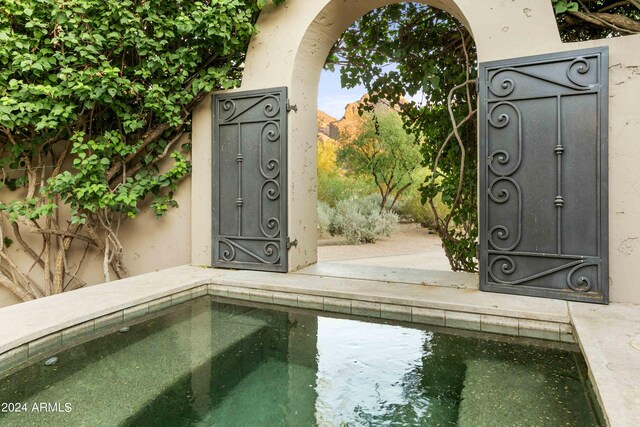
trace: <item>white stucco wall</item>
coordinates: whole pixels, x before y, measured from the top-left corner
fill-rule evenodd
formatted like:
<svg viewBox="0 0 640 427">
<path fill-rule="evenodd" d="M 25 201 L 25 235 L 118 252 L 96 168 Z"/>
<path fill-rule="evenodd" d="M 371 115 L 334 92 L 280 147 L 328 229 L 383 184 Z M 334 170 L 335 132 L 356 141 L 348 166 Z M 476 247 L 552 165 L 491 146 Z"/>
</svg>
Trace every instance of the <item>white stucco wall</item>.
<svg viewBox="0 0 640 427">
<path fill-rule="evenodd" d="M 564 44 L 560 40 L 550 0 L 435 0 L 423 2 L 446 10 L 467 23 L 475 38 L 480 62 L 605 45 L 610 48 L 610 207 L 610 250 L 611 300 L 640 303 L 640 287 L 635 284 L 632 266 L 640 264 L 640 199 L 637 195 L 640 187 L 640 174 L 635 171 L 640 155 L 640 146 L 635 141 L 640 132 L 640 117 L 633 105 L 640 92 L 640 35 L 584 43 Z M 321 69 L 330 48 L 344 30 L 367 11 L 398 1 L 390 0 L 287 0 L 283 6 L 265 8 L 258 22 L 261 31 L 250 43 L 241 90 L 283 86 L 290 87 L 290 100 L 299 110 L 289 114 L 289 236 L 300 243 L 288 253 L 290 270 L 316 262 L 316 206 L 317 184 L 316 159 L 316 126 L 317 90 Z M 211 260 L 210 236 L 211 228 L 210 178 L 211 174 L 211 121 L 210 100 L 206 99 L 194 112 L 194 141 L 192 263 L 209 264 Z"/>
</svg>

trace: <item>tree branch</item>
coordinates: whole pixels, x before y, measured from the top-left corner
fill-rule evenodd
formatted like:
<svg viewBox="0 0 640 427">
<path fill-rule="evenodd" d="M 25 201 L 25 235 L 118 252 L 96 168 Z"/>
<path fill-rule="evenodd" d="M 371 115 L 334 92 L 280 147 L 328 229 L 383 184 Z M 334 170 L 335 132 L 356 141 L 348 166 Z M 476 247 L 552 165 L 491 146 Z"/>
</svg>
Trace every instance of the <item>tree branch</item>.
<svg viewBox="0 0 640 427">
<path fill-rule="evenodd" d="M 640 33 L 640 22 L 636 21 L 632 19 L 618 14 L 598 13 L 588 13 L 578 11 L 574 12 L 569 12 L 571 15 L 591 24 L 600 27 L 614 30 L 620 32 L 630 34 L 635 34 Z"/>
<path fill-rule="evenodd" d="M 184 131 L 180 131 L 172 140 L 170 140 L 164 150 L 160 155 L 155 157 L 148 165 L 144 165 L 140 162 L 135 165 L 128 173 L 129 176 L 134 176 L 138 171 L 144 167 L 148 167 L 158 163 L 161 160 L 166 157 L 171 147 L 182 138 L 185 133 Z M 118 176 L 116 176 L 116 181 L 120 181 Z M 122 170 L 124 174 L 124 163 Z"/>
<path fill-rule="evenodd" d="M 64 284 L 64 258 L 67 251 L 68 251 L 75 236 L 82 226 L 81 224 L 73 224 L 68 227 L 68 233 L 70 234 L 64 236 L 62 245 L 58 250 L 55 262 L 55 271 L 52 292 L 55 294 L 63 292 Z"/>
<path fill-rule="evenodd" d="M 622 0 L 624 1 L 619 1 L 615 3 L 608 5 L 605 6 L 597 10 L 596 12 L 601 13 L 606 12 L 615 8 L 628 5 L 631 3 L 630 0 Z"/>
<path fill-rule="evenodd" d="M 22 236 L 17 223 L 13 222 L 12 221 L 11 225 L 13 229 L 15 238 L 20 244 L 27 254 L 29 254 L 39 266 L 43 269 L 43 273 L 51 278 L 51 272 L 46 270 L 45 262 L 42 259 L 42 255 L 38 255 L 24 240 Z M 39 289 L 44 297 L 44 291 L 39 288 Z"/>
<path fill-rule="evenodd" d="M 21 272 L 17 266 L 11 259 L 4 251 L 0 251 L 0 258 L 4 259 L 11 268 L 14 273 L 23 281 L 29 286 L 27 287 L 21 287 L 33 297 L 38 295 L 39 289 L 34 285 L 34 281 L 28 276 Z M 13 280 L 14 286 L 19 287 L 21 286 L 17 284 L 17 280 Z M 44 295 L 39 295 L 40 296 Z"/>
<path fill-rule="evenodd" d="M 412 185 L 412 182 L 410 182 L 408 183 L 397 191 L 395 196 L 390 206 L 390 208 L 393 208 L 398 200 L 402 193 Z"/>
<path fill-rule="evenodd" d="M 170 128 L 169 123 L 162 123 L 157 126 L 150 132 L 147 135 L 143 140 L 140 146 L 136 151 L 125 158 L 125 163 L 130 161 L 139 154 L 150 144 L 155 141 L 162 136 L 164 132 Z M 106 177 L 108 182 L 112 180 L 121 170 L 122 166 L 122 162 L 116 162 L 107 172 Z"/>
<path fill-rule="evenodd" d="M 59 230 L 55 229 L 40 229 L 33 232 L 40 234 L 47 234 L 66 237 L 73 238 L 84 241 L 93 245 L 98 246 L 95 241 L 91 238 L 80 234 L 68 231 Z"/>
<path fill-rule="evenodd" d="M 4 274 L 5 273 L 0 272 L 0 284 L 1 284 L 10 291 L 23 301 L 27 301 L 35 299 L 33 295 L 21 286 L 17 284 Z"/>
<path fill-rule="evenodd" d="M 447 228 L 456 207 L 459 201 L 463 186 L 464 168 L 466 153 L 463 141 L 459 134 L 456 119 L 452 107 L 452 98 L 455 91 L 470 84 L 475 83 L 475 78 L 474 80 L 465 82 L 452 88 L 448 97 L 448 109 L 451 122 L 453 126 L 453 132 L 454 136 L 457 141 L 461 151 L 460 168 L 458 184 L 458 187 L 454 201 L 451 206 L 451 209 L 445 220 L 445 225 Z"/>
</svg>

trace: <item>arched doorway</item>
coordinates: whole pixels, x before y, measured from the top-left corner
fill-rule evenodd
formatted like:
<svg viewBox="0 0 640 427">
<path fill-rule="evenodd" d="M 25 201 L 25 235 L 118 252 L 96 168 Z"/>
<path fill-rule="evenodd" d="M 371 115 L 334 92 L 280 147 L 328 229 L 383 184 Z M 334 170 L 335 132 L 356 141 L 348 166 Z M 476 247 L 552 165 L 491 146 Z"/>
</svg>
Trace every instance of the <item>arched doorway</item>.
<svg viewBox="0 0 640 427">
<path fill-rule="evenodd" d="M 251 42 L 247 57 L 241 91 L 280 87 L 288 88 L 287 108 L 292 110 L 287 117 L 287 200 L 286 217 L 288 237 L 293 244 L 287 254 L 287 271 L 294 271 L 316 262 L 317 239 L 316 232 L 316 123 L 315 119 L 318 81 L 323 64 L 331 47 L 345 29 L 361 16 L 373 9 L 397 2 L 386 0 L 345 2 L 341 0 L 327 0 L 312 2 L 301 0 L 290 0 L 282 7 L 266 7 L 258 22 L 260 31 Z M 569 48 L 560 41 L 552 10 L 547 0 L 528 1 L 526 8 L 516 2 L 493 3 L 470 0 L 423 1 L 448 12 L 466 24 L 476 42 L 479 62 L 486 62 L 565 50 Z M 193 258 L 196 263 L 211 257 L 212 247 L 207 230 L 211 230 L 211 198 L 207 188 L 200 187 L 194 194 L 194 213 L 192 226 L 199 231 L 192 233 Z M 205 182 L 204 176 L 210 180 L 211 166 L 211 146 L 207 144 L 194 145 L 194 182 Z M 211 141 L 211 104 L 203 103 L 194 113 L 194 139 Z M 509 265 L 503 264 L 502 271 L 510 274 Z"/>
</svg>

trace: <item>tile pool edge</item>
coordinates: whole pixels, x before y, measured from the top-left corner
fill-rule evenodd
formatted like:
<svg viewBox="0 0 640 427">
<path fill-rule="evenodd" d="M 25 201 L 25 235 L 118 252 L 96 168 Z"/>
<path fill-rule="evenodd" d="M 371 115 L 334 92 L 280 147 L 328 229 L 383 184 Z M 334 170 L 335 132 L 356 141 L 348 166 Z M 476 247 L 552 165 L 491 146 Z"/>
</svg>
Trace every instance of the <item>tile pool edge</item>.
<svg viewBox="0 0 640 427">
<path fill-rule="evenodd" d="M 572 320 L 575 324 L 576 338 L 588 367 L 589 376 L 599 403 L 610 426 L 640 426 L 640 411 L 637 406 L 640 399 L 640 320 L 640 306 L 636 305 L 620 303 L 605 305 L 570 303 L 569 307 Z"/>
<path fill-rule="evenodd" d="M 332 313 L 349 314 L 359 316 L 402 321 L 412 323 L 477 331 L 571 343 L 575 343 L 572 326 L 569 322 L 565 323 L 530 319 L 526 316 L 514 317 L 488 313 L 484 314 L 452 309 L 435 308 L 427 304 L 423 305 L 395 303 L 384 302 L 374 296 L 362 295 L 359 299 L 348 296 L 322 295 L 317 292 L 313 294 L 266 290 L 259 287 L 253 287 L 213 283 L 208 286 L 210 295 L 242 300 L 306 309 L 310 309 Z"/>
<path fill-rule="evenodd" d="M 0 322 L 6 325 L 20 325 L 20 328 L 4 328 L 0 333 L 0 373 L 9 366 L 23 363 L 32 356 L 82 335 L 111 322 L 131 320 L 204 295 L 208 295 L 330 312 L 365 316 L 431 325 L 567 342 L 577 342 L 581 345 L 598 399 L 610 425 L 616 425 L 616 415 L 600 396 L 599 385 L 604 381 L 596 362 L 588 356 L 592 346 L 584 345 L 575 337 L 569 310 L 565 316 L 561 309 L 546 316 L 537 311 L 519 311 L 510 316 L 504 315 L 505 309 L 488 306 L 476 307 L 452 300 L 447 303 L 407 298 L 407 304 L 398 303 L 402 297 L 392 298 L 378 295 L 356 294 L 351 289 L 341 293 L 334 290 L 323 294 L 319 287 L 306 289 L 300 275 L 294 279 L 300 282 L 297 287 L 279 285 L 271 280 L 269 287 L 254 281 L 241 281 L 243 272 L 218 270 L 191 266 L 181 266 L 170 269 L 94 286 L 71 292 L 0 309 Z M 448 288 L 446 292 L 458 292 L 459 296 L 468 295 L 469 290 Z M 415 290 L 425 288 L 424 293 L 430 296 L 431 288 L 413 285 Z M 514 301 L 537 301 L 528 297 L 514 297 Z M 275 276 L 291 278 L 294 274 Z"/>
<path fill-rule="evenodd" d="M 97 319 L 108 321 L 110 317 L 116 317 L 120 314 L 124 320 L 126 310 L 128 316 L 134 315 L 133 306 L 138 310 L 143 310 L 143 304 L 169 297 L 174 299 L 176 304 L 187 299 L 186 295 L 198 287 L 208 285 L 216 274 L 223 273 L 187 266 L 169 269 L 88 287 L 66 293 L 46 297 L 6 307 L 0 309 L 0 323 L 14 326 L 0 329 L 0 357 L 7 351 L 20 346 Z"/>
<path fill-rule="evenodd" d="M 274 282 L 265 284 L 239 280 L 235 277 L 241 272 L 189 266 L 173 268 L 85 288 L 0 309 L 0 323 L 20 326 L 20 328 L 4 328 L 0 333 L 0 364 L 7 357 L 6 353 L 26 346 L 39 351 L 59 340 L 68 340 L 82 331 L 86 332 L 97 325 L 140 316 L 167 307 L 169 297 L 172 305 L 200 296 L 203 290 L 193 292 L 195 288 L 207 285 L 209 294 L 226 296 L 236 299 L 271 303 L 281 305 L 418 323 L 538 338 L 557 341 L 574 342 L 573 335 L 568 316 L 557 315 L 547 319 L 541 319 L 538 313 L 520 312 L 516 315 L 505 315 L 504 311 L 490 307 L 476 307 L 454 302 L 446 303 L 352 292 L 305 288 L 304 283 L 297 287 L 282 287 Z M 302 282 L 315 278 L 301 275 L 295 279 Z M 327 282 L 338 279 L 325 278 Z"/>
<path fill-rule="evenodd" d="M 291 274 L 253 273 L 266 275 L 263 281 L 243 280 L 242 271 L 212 269 L 186 265 L 102 284 L 6 307 L 0 309 L 0 323 L 7 325 L 19 325 L 19 329 L 8 327 L 0 330 L 0 360 L 5 353 L 21 346 L 67 330 L 67 334 L 73 333 L 73 328 L 90 321 L 106 322 L 119 316 L 133 318 L 148 312 L 150 306 L 167 304 L 170 296 L 173 304 L 194 298 L 193 289 L 207 285 L 209 294 L 218 295 L 221 288 L 228 294 L 231 289 L 234 298 L 333 312 L 347 312 L 357 315 L 403 320 L 473 330 L 484 330 L 497 333 L 516 335 L 516 319 L 518 334 L 557 341 L 574 342 L 569 315 L 565 304 L 561 310 L 545 313 L 534 310 L 524 311 L 489 305 L 478 306 L 467 300 L 470 290 L 456 289 L 445 289 L 455 294 L 434 297 L 434 291 L 427 286 L 406 285 L 408 289 L 426 294 L 424 298 L 398 296 L 405 288 L 384 283 L 366 283 L 365 291 L 358 292 L 351 288 L 336 290 L 336 283 L 340 283 L 340 279 Z M 527 299 L 531 301 L 540 300 L 536 298 L 491 294 L 512 301 Z M 294 280 L 297 286 L 275 282 L 275 278 Z M 380 289 L 393 289 L 394 295 L 380 295 Z M 379 288 L 375 294 L 374 285 Z"/>
<path fill-rule="evenodd" d="M 25 342 L 6 351 L 0 353 L 0 375 L 13 366 L 37 359 L 44 353 L 75 343 L 78 339 L 90 335 L 95 332 L 100 332 L 108 328 L 135 320 L 152 313 L 159 312 L 167 308 L 178 305 L 203 296 L 208 295 L 208 284 L 194 283 L 192 288 L 157 298 L 150 301 L 130 306 L 89 320 L 83 321 L 61 329 L 57 329 L 47 334 Z M 14 345 L 5 343 L 4 346 Z"/>
<path fill-rule="evenodd" d="M 205 295 L 220 296 L 227 298 L 336 313 L 452 328 L 573 343 L 573 329 L 569 323 L 536 320 L 525 317 L 511 317 L 502 315 L 473 313 L 460 310 L 447 310 L 426 304 L 421 306 L 389 303 L 363 294 L 360 299 L 348 296 L 324 295 L 267 290 L 254 287 L 215 284 L 219 281 L 214 277 L 205 279 L 200 278 L 166 289 L 160 289 L 145 296 L 125 300 L 123 294 L 119 303 L 106 308 L 100 307 L 91 314 L 87 314 L 87 305 L 82 303 L 83 312 L 63 310 L 64 301 L 56 301 L 60 316 L 55 324 L 40 324 L 38 331 L 25 330 L 22 334 L 14 333 L 12 339 L 6 339 L 6 333 L 0 333 L 0 350 L 0 373 L 8 366 L 26 361 L 51 348 L 68 343 L 78 337 L 111 325 L 126 322 Z M 17 306 L 24 316 L 34 318 L 33 312 L 42 312 L 43 306 L 35 310 L 30 310 L 34 304 L 26 303 Z M 81 299 L 85 302 L 84 295 L 74 295 L 70 294 L 59 295 L 75 300 Z M 6 313 L 0 310 L 0 323 Z M 19 324 L 20 316 L 13 321 Z M 98 287 L 86 288 L 99 291 Z"/>
</svg>

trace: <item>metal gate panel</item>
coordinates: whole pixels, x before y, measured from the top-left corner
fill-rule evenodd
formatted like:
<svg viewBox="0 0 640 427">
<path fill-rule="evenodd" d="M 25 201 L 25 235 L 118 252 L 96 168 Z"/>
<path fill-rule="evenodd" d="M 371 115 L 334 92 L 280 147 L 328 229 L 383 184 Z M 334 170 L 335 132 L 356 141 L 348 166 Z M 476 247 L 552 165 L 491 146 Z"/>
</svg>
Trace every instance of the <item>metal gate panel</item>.
<svg viewBox="0 0 640 427">
<path fill-rule="evenodd" d="M 219 94 L 213 96 L 213 183 L 212 212 L 213 224 L 212 249 L 214 267 L 287 272 L 287 88 L 280 88 Z"/>
<path fill-rule="evenodd" d="M 607 179 L 608 107 L 608 48 L 595 48 L 480 64 L 479 77 L 480 104 L 480 260 L 480 286 L 482 290 L 571 300 L 608 303 L 608 183 Z"/>
</svg>

